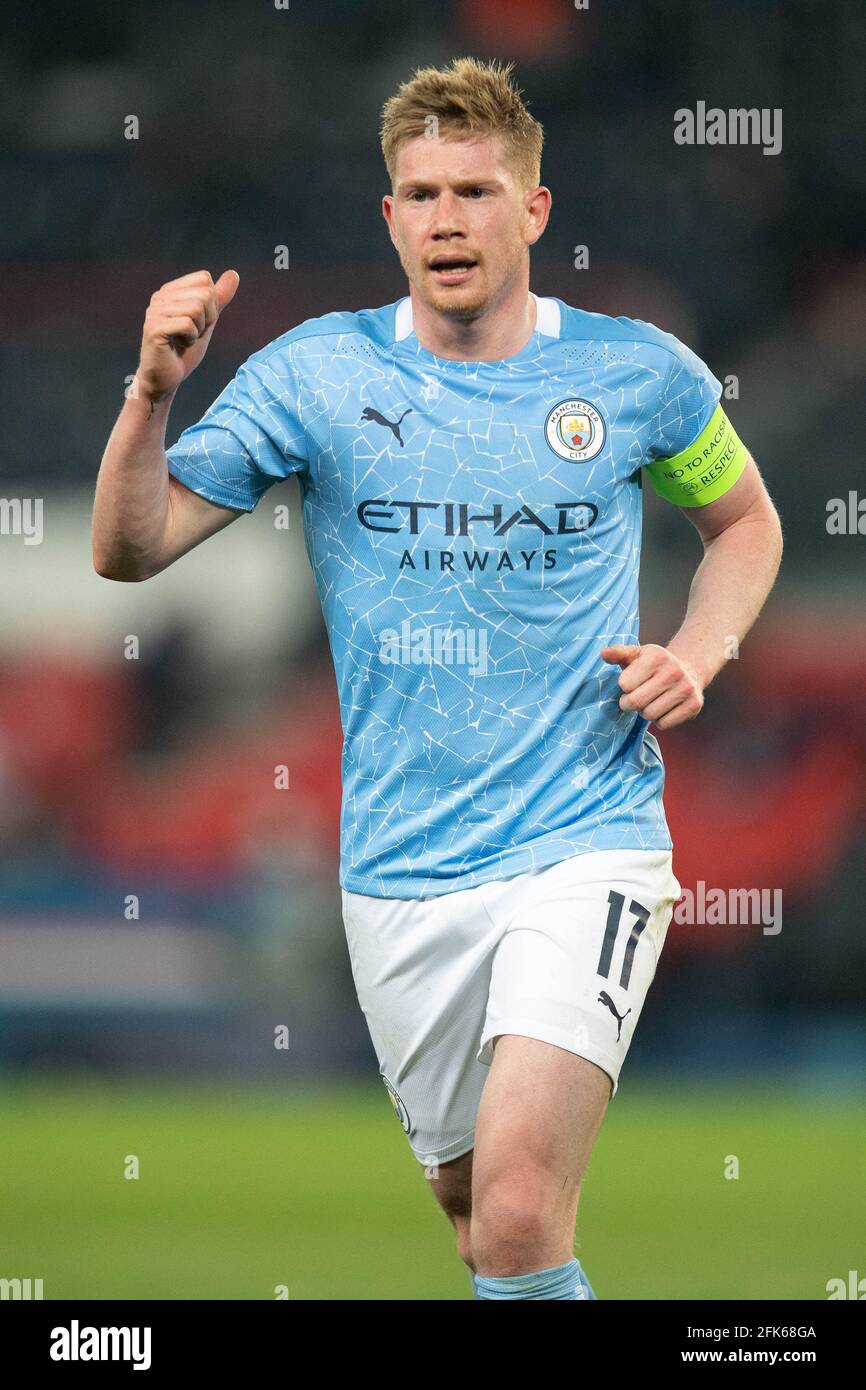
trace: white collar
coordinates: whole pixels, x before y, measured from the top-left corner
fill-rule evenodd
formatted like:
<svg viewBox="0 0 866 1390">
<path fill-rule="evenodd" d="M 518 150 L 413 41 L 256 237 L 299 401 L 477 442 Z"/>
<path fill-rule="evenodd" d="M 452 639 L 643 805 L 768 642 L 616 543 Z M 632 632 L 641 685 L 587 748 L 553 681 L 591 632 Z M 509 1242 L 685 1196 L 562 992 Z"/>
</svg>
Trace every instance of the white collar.
<svg viewBox="0 0 866 1390">
<path fill-rule="evenodd" d="M 536 301 L 537 311 L 535 331 L 544 336 L 555 338 L 559 338 L 561 333 L 561 317 L 559 304 L 552 298 L 540 298 L 530 292 Z M 399 341 L 408 337 L 414 330 L 411 297 L 407 296 L 398 302 L 395 315 L 395 341 Z"/>
</svg>

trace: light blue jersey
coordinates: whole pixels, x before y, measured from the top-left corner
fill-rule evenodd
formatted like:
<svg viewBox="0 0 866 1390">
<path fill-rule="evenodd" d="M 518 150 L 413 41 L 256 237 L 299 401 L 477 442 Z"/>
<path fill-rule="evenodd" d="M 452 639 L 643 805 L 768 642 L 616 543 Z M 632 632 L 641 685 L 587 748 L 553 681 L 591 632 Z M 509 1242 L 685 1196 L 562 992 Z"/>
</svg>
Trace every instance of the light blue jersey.
<svg viewBox="0 0 866 1390">
<path fill-rule="evenodd" d="M 671 848 L 662 800 L 664 769 L 657 742 L 641 714 L 619 710 L 619 668 L 600 659 L 603 646 L 639 642 L 638 584 L 642 515 L 642 466 L 685 450 L 703 430 L 720 400 L 721 384 L 689 348 L 646 322 L 579 311 L 554 298 L 539 299 L 536 331 L 522 351 L 501 362 L 452 361 L 436 357 L 419 345 L 408 298 L 379 309 L 329 314 L 303 323 L 249 358 L 202 419 L 168 450 L 170 472 L 193 491 L 220 505 L 251 511 L 271 485 L 294 471 L 301 486 L 305 541 L 321 600 L 337 678 L 344 736 L 340 884 L 356 894 L 404 898 L 434 896 L 547 866 L 578 853 L 609 848 Z"/>
</svg>

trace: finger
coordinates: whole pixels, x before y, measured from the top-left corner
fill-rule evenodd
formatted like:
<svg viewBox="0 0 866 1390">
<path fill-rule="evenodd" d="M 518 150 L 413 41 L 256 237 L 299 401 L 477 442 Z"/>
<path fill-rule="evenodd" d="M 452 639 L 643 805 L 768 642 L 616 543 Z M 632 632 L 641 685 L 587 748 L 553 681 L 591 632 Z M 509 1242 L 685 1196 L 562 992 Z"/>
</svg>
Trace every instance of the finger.
<svg viewBox="0 0 866 1390">
<path fill-rule="evenodd" d="M 217 313 L 215 302 L 211 296 L 210 313 L 207 304 L 198 298 L 191 298 L 187 296 L 155 305 L 155 317 L 157 322 L 167 317 L 176 317 L 180 316 L 192 318 L 199 327 L 199 331 L 203 333 L 208 324 L 216 321 Z"/>
<path fill-rule="evenodd" d="M 205 270 L 200 270 L 183 276 L 168 282 L 160 286 L 160 292 L 170 291 L 179 288 L 196 286 L 213 287 L 213 281 L 210 272 Z"/>
<path fill-rule="evenodd" d="M 620 685 L 626 692 L 619 701 L 620 708 L 624 710 L 644 710 L 650 702 L 659 698 L 670 688 L 670 678 L 658 674 L 630 689 L 626 688 L 623 684 L 626 674 L 630 676 L 634 668 L 630 668 L 620 679 Z"/>
<path fill-rule="evenodd" d="M 170 309 L 151 316 L 148 325 L 151 332 L 157 334 L 175 330 L 170 326 L 180 320 L 187 321 L 194 324 L 198 332 L 204 331 L 204 311 L 200 308 L 180 307 L 176 309 Z"/>
<path fill-rule="evenodd" d="M 644 648 L 637 659 L 624 668 L 618 679 L 618 684 L 623 692 L 632 693 L 652 678 L 665 682 L 665 688 L 682 677 L 680 669 L 665 661 L 657 652 Z"/>
<path fill-rule="evenodd" d="M 679 690 L 671 690 L 659 697 L 643 708 L 641 712 L 643 717 L 650 721 L 654 721 L 664 717 L 680 707 L 686 705 L 689 697 Z"/>
<path fill-rule="evenodd" d="M 239 285 L 239 276 L 236 270 L 227 270 L 220 277 L 215 286 L 215 290 L 218 312 L 222 311 L 233 298 Z"/>
<path fill-rule="evenodd" d="M 177 338 L 191 345 L 198 340 L 201 335 L 198 326 L 190 316 L 186 315 L 166 316 L 157 330 L 158 335 L 167 338 Z"/>
<path fill-rule="evenodd" d="M 677 707 L 666 716 L 662 716 L 654 722 L 658 729 L 668 729 L 689 721 L 697 716 L 700 710 L 692 709 L 687 702 Z"/>
<path fill-rule="evenodd" d="M 157 306 L 164 312 L 175 314 L 187 314 L 201 320 L 202 329 L 216 322 L 219 312 L 218 302 L 215 294 L 210 294 L 203 298 L 185 296 L 176 301 L 170 300 L 163 305 Z"/>
<path fill-rule="evenodd" d="M 615 644 L 601 649 L 600 654 L 602 659 L 611 664 L 628 664 L 635 659 L 641 650 L 640 645 L 631 645 Z"/>
</svg>

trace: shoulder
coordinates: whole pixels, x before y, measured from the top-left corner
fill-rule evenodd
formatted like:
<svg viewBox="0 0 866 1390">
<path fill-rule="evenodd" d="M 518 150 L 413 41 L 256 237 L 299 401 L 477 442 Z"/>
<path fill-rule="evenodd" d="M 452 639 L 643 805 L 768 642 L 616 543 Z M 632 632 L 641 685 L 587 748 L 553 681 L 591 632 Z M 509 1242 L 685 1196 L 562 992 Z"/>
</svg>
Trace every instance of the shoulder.
<svg viewBox="0 0 866 1390">
<path fill-rule="evenodd" d="M 643 361 L 646 365 L 670 367 L 675 362 L 691 367 L 700 361 L 689 348 L 671 333 L 660 328 L 650 322 L 623 315 L 614 317 L 569 306 L 562 301 L 558 301 L 561 311 L 561 338 L 565 341 L 617 344 L 615 351 L 634 356 L 636 361 Z"/>
<path fill-rule="evenodd" d="M 379 308 L 354 311 L 335 311 L 305 320 L 251 355 L 247 363 L 264 367 L 279 368 L 280 364 L 297 367 L 307 361 L 319 359 L 323 354 L 331 355 L 343 345 L 351 345 L 362 353 L 385 347 L 394 340 L 397 302 Z"/>
</svg>

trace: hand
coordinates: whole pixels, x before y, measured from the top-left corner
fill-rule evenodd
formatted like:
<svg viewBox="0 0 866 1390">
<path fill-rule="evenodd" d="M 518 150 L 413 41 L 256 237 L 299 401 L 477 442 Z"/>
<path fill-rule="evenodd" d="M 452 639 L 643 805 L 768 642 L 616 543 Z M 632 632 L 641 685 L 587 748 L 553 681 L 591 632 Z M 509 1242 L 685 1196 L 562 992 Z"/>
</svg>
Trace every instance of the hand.
<svg viewBox="0 0 866 1390">
<path fill-rule="evenodd" d="M 702 683 L 693 669 L 667 648 L 654 644 L 639 645 L 615 645 L 602 649 L 600 655 L 605 661 L 624 667 L 617 683 L 625 693 L 619 700 L 621 710 L 638 710 L 645 719 L 656 724 L 661 729 L 670 728 L 694 718 L 702 709 L 704 702 Z"/>
<path fill-rule="evenodd" d="M 236 294 L 240 278 L 235 270 L 226 270 L 215 285 L 209 271 L 198 271 L 166 283 L 152 296 L 145 318 L 137 380 L 139 394 L 153 403 L 174 392 L 204 357 L 218 316 Z"/>
</svg>

